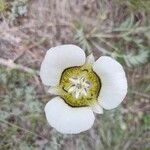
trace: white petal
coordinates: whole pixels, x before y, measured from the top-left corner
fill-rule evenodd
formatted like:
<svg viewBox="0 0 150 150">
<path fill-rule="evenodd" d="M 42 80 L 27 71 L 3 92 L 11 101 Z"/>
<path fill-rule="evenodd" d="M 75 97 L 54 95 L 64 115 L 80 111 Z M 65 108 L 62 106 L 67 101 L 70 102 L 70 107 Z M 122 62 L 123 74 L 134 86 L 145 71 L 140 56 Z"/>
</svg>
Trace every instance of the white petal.
<svg viewBox="0 0 150 150">
<path fill-rule="evenodd" d="M 54 86 L 58 85 L 62 72 L 67 68 L 75 66 L 79 66 L 84 64 L 86 59 L 85 54 L 83 50 L 77 46 L 73 45 L 62 45 L 49 49 L 51 50 L 48 50 L 43 61 L 41 65 L 40 76 L 42 81 L 45 85 L 49 85 Z"/>
<path fill-rule="evenodd" d="M 100 92 L 98 99 L 101 106 L 106 109 L 112 109 L 116 107 L 122 102 L 126 95 L 127 91 L 127 80 L 123 68 L 118 62 L 111 58 L 106 56 L 101 56 L 94 64 L 93 69 L 97 74 L 100 77 L 102 86 Z"/>
<path fill-rule="evenodd" d="M 76 134 L 87 130 L 91 128 L 94 122 L 95 118 L 92 110 L 88 107 L 71 107 L 64 102 L 64 100 L 59 97 L 55 97 L 46 104 L 45 109 L 46 117 L 50 125 L 53 127 L 58 131 L 62 133 L 69 134 Z"/>
<path fill-rule="evenodd" d="M 92 106 L 92 110 L 96 113 L 101 114 L 103 114 L 103 108 L 99 105 L 101 104 L 96 104 Z"/>
</svg>

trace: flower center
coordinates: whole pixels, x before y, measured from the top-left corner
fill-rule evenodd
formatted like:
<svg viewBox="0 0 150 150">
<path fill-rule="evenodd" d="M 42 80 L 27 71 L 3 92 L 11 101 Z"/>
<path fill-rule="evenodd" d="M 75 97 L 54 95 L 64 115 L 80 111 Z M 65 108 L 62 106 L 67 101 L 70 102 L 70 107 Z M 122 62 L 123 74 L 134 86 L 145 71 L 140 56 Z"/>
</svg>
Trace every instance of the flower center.
<svg viewBox="0 0 150 150">
<path fill-rule="evenodd" d="M 69 89 L 68 90 L 69 94 L 70 93 L 77 99 L 83 96 L 87 96 L 88 92 L 89 88 L 90 90 L 91 84 L 86 78 L 87 77 L 81 76 L 75 76 L 77 77 L 73 77 L 69 79 L 71 83 L 71 85 Z"/>
<path fill-rule="evenodd" d="M 61 90 L 61 96 L 65 101 L 68 104 L 73 107 L 77 107 L 88 106 L 92 105 L 97 102 L 97 97 L 98 97 L 101 85 L 99 77 L 96 74 L 91 68 L 92 67 L 86 67 L 82 66 L 80 67 L 72 67 L 65 70 L 62 74 L 60 82 L 59 87 Z"/>
</svg>

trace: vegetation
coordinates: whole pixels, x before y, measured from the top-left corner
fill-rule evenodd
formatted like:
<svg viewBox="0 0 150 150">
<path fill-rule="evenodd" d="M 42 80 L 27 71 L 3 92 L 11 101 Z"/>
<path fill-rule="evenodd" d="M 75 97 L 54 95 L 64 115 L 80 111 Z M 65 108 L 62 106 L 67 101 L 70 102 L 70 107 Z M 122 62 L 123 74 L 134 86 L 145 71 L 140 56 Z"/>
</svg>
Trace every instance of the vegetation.
<svg viewBox="0 0 150 150">
<path fill-rule="evenodd" d="M 0 91 L 0 150 L 7 150 L 11 149 L 16 150 L 86 150 L 146 150 L 150 149 L 150 118 L 149 114 L 150 86 L 150 21 L 150 1 L 146 0 L 106 0 L 68 1 L 38 0 L 34 1 L 28 0 L 0 0 Z M 104 115 L 98 115 L 93 128 L 86 132 L 76 135 L 63 135 L 57 132 L 47 124 L 44 112 L 44 107 L 51 97 L 47 92 L 47 88 L 43 86 L 38 74 L 41 62 L 48 48 L 64 43 L 73 43 L 82 47 L 86 53 L 94 52 L 95 59 L 102 55 L 108 55 L 118 60 L 124 67 L 127 75 L 129 87 L 127 95 L 122 105 L 118 108 L 111 111 L 104 111 Z"/>
</svg>

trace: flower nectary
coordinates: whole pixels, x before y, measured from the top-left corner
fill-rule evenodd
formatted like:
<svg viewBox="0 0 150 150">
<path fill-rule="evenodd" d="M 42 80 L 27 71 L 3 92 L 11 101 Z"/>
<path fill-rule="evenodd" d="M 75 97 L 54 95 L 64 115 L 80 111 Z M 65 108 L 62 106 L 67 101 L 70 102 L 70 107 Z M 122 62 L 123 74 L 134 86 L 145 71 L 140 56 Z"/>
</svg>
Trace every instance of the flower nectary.
<svg viewBox="0 0 150 150">
<path fill-rule="evenodd" d="M 97 101 L 97 100 L 101 86 L 100 78 L 97 75 L 92 69 L 91 67 L 79 66 L 81 67 L 73 67 L 65 69 L 62 74 L 60 81 L 59 87 L 61 96 L 67 104 L 73 107 L 77 107 L 90 106 L 94 105 Z"/>
</svg>

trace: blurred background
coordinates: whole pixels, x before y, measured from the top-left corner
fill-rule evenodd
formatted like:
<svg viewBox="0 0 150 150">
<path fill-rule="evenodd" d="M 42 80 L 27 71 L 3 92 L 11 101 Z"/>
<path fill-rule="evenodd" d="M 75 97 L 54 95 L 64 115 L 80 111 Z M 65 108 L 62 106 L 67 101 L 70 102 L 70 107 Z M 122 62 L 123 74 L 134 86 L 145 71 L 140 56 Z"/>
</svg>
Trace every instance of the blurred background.
<svg viewBox="0 0 150 150">
<path fill-rule="evenodd" d="M 150 0 L 71 0 L 0 0 L 0 150 L 91 150 L 150 150 L 150 58 Z M 83 48 L 86 52 L 92 50 L 96 59 L 100 56 L 105 55 L 111 56 L 117 60 L 123 65 L 127 75 L 129 87 L 127 96 L 122 104 L 116 109 L 109 111 L 104 111 L 104 115 L 97 115 L 93 128 L 87 131 L 77 135 L 62 135 L 48 125 L 44 113 L 44 107 L 51 97 L 47 92 L 47 87 L 44 87 L 39 77 L 39 71 L 41 62 L 47 50 L 52 47 L 63 44 L 71 44 L 75 44 Z"/>
</svg>

